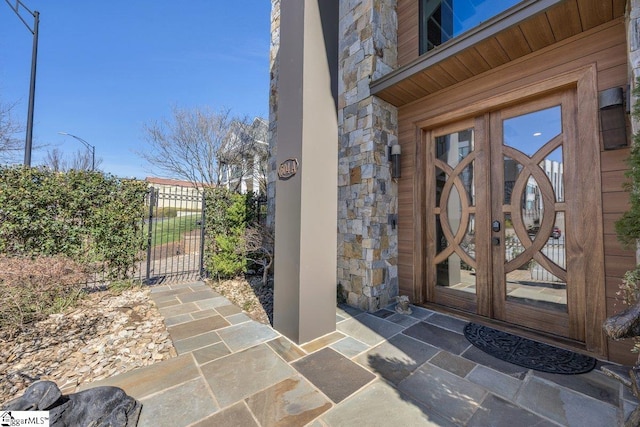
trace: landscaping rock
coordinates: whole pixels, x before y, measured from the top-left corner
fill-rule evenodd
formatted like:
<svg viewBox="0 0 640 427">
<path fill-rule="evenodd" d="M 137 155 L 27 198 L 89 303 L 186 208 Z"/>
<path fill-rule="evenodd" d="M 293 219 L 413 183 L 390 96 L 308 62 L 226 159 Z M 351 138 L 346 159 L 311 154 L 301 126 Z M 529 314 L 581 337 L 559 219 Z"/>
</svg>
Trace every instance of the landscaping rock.
<svg viewBox="0 0 640 427">
<path fill-rule="evenodd" d="M 269 325 L 273 323 L 273 282 L 271 278 L 268 285 L 263 286 L 261 276 L 249 276 L 240 278 L 216 281 L 217 280 L 209 280 L 208 283 L 214 290 L 224 296 L 237 306 L 246 312 L 249 317 L 258 322 Z"/>
<path fill-rule="evenodd" d="M 142 406 L 139 402 L 126 394 L 121 388 L 107 386 L 97 387 L 73 394 L 63 395 L 54 381 L 38 381 L 29 386 L 24 394 L 5 405 L 1 410 L 16 411 L 49 411 L 49 422 L 52 427 L 81 426 L 106 427 L 136 427 Z"/>
<path fill-rule="evenodd" d="M 0 402 L 4 402 L 22 393 L 29 385 L 38 380 L 50 380 L 56 382 L 64 393 L 75 392 L 79 385 L 102 379 L 177 356 L 163 319 L 150 297 L 148 288 L 128 290 L 119 295 L 103 292 L 92 293 L 75 308 L 62 314 L 55 314 L 42 321 L 27 325 L 25 329 L 14 337 L 10 337 L 0 331 Z"/>
</svg>

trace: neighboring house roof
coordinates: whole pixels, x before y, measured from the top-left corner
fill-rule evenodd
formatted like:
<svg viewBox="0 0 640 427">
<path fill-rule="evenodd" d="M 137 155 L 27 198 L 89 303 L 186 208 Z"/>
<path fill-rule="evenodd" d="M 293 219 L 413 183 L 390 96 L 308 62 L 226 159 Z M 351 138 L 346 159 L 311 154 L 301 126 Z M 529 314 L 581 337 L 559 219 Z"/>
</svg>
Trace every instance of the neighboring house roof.
<svg viewBox="0 0 640 427">
<path fill-rule="evenodd" d="M 202 183 L 198 183 L 194 185 L 194 183 L 189 181 L 172 179 L 168 178 L 150 177 L 146 177 L 144 181 L 151 184 L 164 185 L 174 186 L 191 187 L 204 187 L 213 186 L 208 184 Z"/>
<path fill-rule="evenodd" d="M 254 141 L 258 144 L 251 145 L 251 149 L 247 152 L 243 153 L 243 158 L 247 155 L 253 155 L 258 154 L 262 151 L 266 152 L 268 128 L 268 123 L 264 118 L 256 117 L 251 124 L 247 124 L 237 122 L 232 124 L 230 133 L 228 137 L 221 148 L 221 155 L 226 158 L 225 153 L 229 153 L 232 159 L 237 152 L 236 150 L 246 150 L 246 142 L 249 140 Z"/>
</svg>

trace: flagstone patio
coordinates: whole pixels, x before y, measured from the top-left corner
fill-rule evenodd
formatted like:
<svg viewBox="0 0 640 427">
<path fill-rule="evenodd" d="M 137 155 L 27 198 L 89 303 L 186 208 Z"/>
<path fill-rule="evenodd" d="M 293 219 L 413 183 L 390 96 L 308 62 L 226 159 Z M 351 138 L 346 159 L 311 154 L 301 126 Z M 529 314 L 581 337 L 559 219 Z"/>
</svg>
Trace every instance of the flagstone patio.
<svg viewBox="0 0 640 427">
<path fill-rule="evenodd" d="M 201 281 L 187 284 L 158 286 L 152 289 L 152 296 L 164 317 L 179 357 L 91 384 L 118 386 L 143 403 L 139 426 L 363 426 L 515 426 L 618 426 L 637 403 L 631 393 L 619 383 L 596 370 L 586 374 L 566 376 L 536 372 L 495 359 L 472 346 L 463 335 L 464 320 L 414 306 L 412 316 L 397 314 L 390 308 L 371 314 L 346 306 L 337 308 L 335 332 L 299 347 L 270 327 L 254 321 Z"/>
</svg>

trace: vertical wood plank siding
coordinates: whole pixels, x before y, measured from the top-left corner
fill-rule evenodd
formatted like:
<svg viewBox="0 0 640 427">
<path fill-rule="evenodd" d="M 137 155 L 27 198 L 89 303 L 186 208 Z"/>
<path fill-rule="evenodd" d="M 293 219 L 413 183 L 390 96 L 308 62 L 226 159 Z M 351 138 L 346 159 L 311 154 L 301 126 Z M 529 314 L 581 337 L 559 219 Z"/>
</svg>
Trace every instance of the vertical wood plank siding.
<svg viewBox="0 0 640 427">
<path fill-rule="evenodd" d="M 419 0 L 398 0 L 397 5 L 398 27 L 398 65 L 402 67 L 418 57 L 419 45 Z"/>
<path fill-rule="evenodd" d="M 398 261 L 400 293 L 418 297 L 423 295 L 424 279 L 414 274 L 424 275 L 416 265 L 422 261 L 415 257 L 422 253 L 420 238 L 416 230 L 421 230 L 421 211 L 415 185 L 417 139 L 420 135 L 415 124 L 484 100 L 585 66 L 596 64 L 598 90 L 619 86 L 627 87 L 626 45 L 624 21 L 620 18 L 567 39 L 430 95 L 400 108 L 398 136 L 402 149 L 402 177 L 398 183 L 399 201 L 399 254 Z M 622 247 L 617 241 L 613 224 L 627 207 L 628 195 L 621 189 L 629 149 L 606 151 L 601 149 L 601 164 L 603 216 L 607 310 L 607 316 L 622 308 L 614 304 L 615 293 L 625 271 L 635 266 L 635 252 Z M 417 48 L 417 1 L 398 0 L 399 47 L 399 62 L 401 66 L 416 58 Z M 629 343 L 609 343 L 609 359 L 625 363 L 636 358 L 628 352 Z"/>
</svg>

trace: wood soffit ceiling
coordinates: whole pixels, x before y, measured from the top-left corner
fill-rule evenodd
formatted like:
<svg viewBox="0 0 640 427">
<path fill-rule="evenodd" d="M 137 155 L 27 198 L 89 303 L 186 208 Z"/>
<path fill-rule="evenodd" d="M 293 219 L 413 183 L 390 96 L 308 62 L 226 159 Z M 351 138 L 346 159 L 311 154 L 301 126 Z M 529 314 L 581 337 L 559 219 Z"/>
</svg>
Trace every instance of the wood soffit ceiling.
<svg viewBox="0 0 640 427">
<path fill-rule="evenodd" d="M 371 93 L 398 107 L 404 105 L 445 88 L 566 39 L 625 15 L 626 0 L 531 0 L 526 1 L 460 36 L 445 43 L 433 50 L 422 55 L 414 61 L 371 83 Z"/>
</svg>

